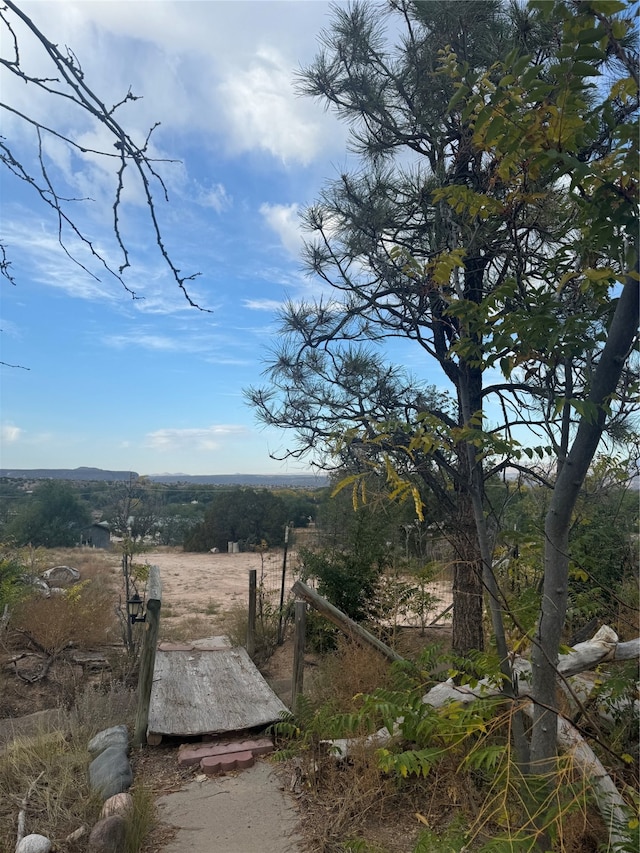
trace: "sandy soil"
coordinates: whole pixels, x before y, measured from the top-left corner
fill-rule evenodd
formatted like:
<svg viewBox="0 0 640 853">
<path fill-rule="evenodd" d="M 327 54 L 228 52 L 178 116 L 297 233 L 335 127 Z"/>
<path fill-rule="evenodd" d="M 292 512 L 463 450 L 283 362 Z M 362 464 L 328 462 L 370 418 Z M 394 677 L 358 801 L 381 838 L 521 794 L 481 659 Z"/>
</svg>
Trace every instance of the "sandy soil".
<svg viewBox="0 0 640 853">
<path fill-rule="evenodd" d="M 176 549 L 167 548 L 143 554 L 146 563 L 158 566 L 161 578 L 163 606 L 168 612 L 170 620 L 183 620 L 198 614 L 212 615 L 227 611 L 235 605 L 246 604 L 248 600 L 249 570 L 256 569 L 258 582 L 268 595 L 278 597 L 281 584 L 283 561 L 283 551 L 274 550 L 263 555 L 252 553 L 227 554 L 191 553 Z M 295 553 L 290 551 L 287 556 L 286 590 L 293 583 L 291 572 L 296 560 Z"/>
<path fill-rule="evenodd" d="M 257 570 L 257 583 L 274 604 L 278 606 L 282 579 L 283 551 L 276 549 L 265 554 L 247 553 L 228 554 L 224 553 L 191 553 L 176 549 L 166 548 L 144 554 L 145 562 L 159 567 L 162 583 L 164 618 L 173 627 L 197 616 L 210 618 L 215 627 L 224 613 L 236 606 L 246 605 L 248 601 L 249 571 L 253 569 Z M 436 618 L 451 602 L 451 591 L 450 582 L 436 581 L 428 587 L 437 600 L 428 621 Z M 297 567 L 297 558 L 295 552 L 290 550 L 287 555 L 285 586 L 285 597 L 289 594 Z M 416 618 L 410 618 L 400 617 L 400 623 L 418 625 Z"/>
</svg>

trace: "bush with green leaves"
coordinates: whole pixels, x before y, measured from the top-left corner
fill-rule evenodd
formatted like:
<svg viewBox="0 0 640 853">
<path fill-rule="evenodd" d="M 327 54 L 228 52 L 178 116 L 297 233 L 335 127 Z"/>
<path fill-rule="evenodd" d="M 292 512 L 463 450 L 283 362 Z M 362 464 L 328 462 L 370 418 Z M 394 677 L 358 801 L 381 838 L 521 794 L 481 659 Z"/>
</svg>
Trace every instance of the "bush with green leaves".
<svg viewBox="0 0 640 853">
<path fill-rule="evenodd" d="M 588 837 L 591 849 L 609 833 L 594 803 L 591 781 L 575 762 L 572 750 L 559 757 L 556 771 L 561 784 L 549 787 L 547 778 L 523 774 L 511 750 L 510 734 L 516 708 L 499 696 L 487 696 L 467 705 L 453 701 L 438 708 L 424 702 L 424 695 L 436 682 L 430 673 L 439 672 L 438 679 L 454 675 L 459 682 L 475 685 L 478 680 L 467 672 L 475 670 L 501 678 L 497 657 L 477 652 L 468 660 L 442 655 L 436 647 L 428 647 L 416 662 L 403 661 L 392 665 L 393 685 L 354 696 L 348 709 L 337 712 L 331 702 L 316 707 L 308 700 L 299 703 L 296 717 L 284 720 L 273 728 L 281 741 L 281 757 L 299 756 L 308 763 L 314 786 L 323 791 L 323 774 L 332 779 L 329 741 L 340 738 L 354 739 L 353 758 L 341 765 L 343 776 L 353 764 L 360 774 L 374 771 L 402 786 L 414 779 L 425 783 L 424 802 L 435 796 L 443 778 L 455 778 L 459 797 L 456 812 L 463 822 L 440 820 L 420 834 L 413 853 L 429 850 L 455 853 L 463 848 L 484 853 L 528 853 L 537 849 L 544 834 L 553 850 L 583 849 Z M 635 687 L 631 667 L 622 669 L 600 695 L 611 707 Z M 622 769 L 631 758 L 623 752 L 629 746 L 630 732 L 617 720 L 603 746 L 616 752 Z M 633 768 L 629 766 L 628 826 L 623 829 L 631 844 L 637 844 L 638 822 L 634 819 Z M 362 769 L 360 752 L 364 737 L 384 728 L 394 736 L 385 743 L 373 742 L 368 746 L 367 770 Z M 343 849 L 371 849 L 364 835 Z M 626 841 L 616 849 L 627 852 Z"/>
<path fill-rule="evenodd" d="M 24 581 L 26 567 L 17 555 L 10 549 L 1 549 L 0 554 L 0 618 L 6 608 L 10 609 L 22 599 L 28 591 L 28 587 Z"/>
<path fill-rule="evenodd" d="M 186 551 L 207 551 L 215 547 L 226 553 L 228 542 L 238 542 L 242 550 L 248 550 L 253 546 L 259 545 L 264 539 L 269 547 L 280 546 L 284 543 L 284 531 L 288 521 L 286 503 L 267 489 L 257 490 L 246 488 L 236 488 L 217 491 L 208 505 L 202 522 L 193 526 L 185 536 L 184 547 Z"/>
<path fill-rule="evenodd" d="M 30 496 L 30 500 L 22 505 L 4 527 L 4 535 L 7 540 L 15 542 L 19 546 L 30 544 L 36 547 L 43 546 L 48 548 L 59 547 L 71 547 L 80 543 L 80 530 L 90 523 L 91 517 L 89 509 L 77 495 L 70 484 L 62 481 L 51 480 L 41 482 Z"/>
</svg>

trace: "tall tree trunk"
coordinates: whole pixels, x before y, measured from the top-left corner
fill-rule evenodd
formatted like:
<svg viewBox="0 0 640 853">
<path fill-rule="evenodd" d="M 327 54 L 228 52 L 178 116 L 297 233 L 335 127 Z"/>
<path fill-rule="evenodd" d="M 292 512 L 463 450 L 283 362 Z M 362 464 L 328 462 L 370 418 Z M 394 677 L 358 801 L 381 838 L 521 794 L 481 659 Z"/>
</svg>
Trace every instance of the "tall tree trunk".
<svg viewBox="0 0 640 853">
<path fill-rule="evenodd" d="M 627 278 L 611 322 L 606 343 L 594 374 L 589 400 L 596 408 L 593 417 L 582 416 L 571 450 L 560 468 L 545 522 L 545 570 L 541 608 L 532 655 L 532 696 L 535 704 L 531 746 L 531 761 L 533 771 L 544 775 L 554 770 L 557 738 L 557 666 L 559 646 L 566 615 L 568 590 L 569 550 L 568 544 L 570 523 L 575 505 L 604 429 L 606 418 L 605 405 L 615 392 L 638 329 L 639 296 L 637 279 Z"/>
<path fill-rule="evenodd" d="M 454 522 L 455 527 L 451 539 L 454 550 L 453 581 L 453 596 L 452 645 L 454 650 L 461 654 L 474 650 L 484 650 L 483 621 L 483 604 L 482 559 L 478 545 L 470 493 L 465 491 L 458 495 L 457 512 Z"/>
</svg>

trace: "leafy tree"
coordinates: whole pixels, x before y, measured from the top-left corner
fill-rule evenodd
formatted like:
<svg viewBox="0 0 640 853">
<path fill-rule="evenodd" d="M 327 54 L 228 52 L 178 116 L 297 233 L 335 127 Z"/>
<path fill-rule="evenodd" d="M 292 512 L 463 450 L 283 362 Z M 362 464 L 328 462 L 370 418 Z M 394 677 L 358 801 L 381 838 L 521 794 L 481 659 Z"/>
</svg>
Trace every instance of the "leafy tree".
<svg viewBox="0 0 640 853">
<path fill-rule="evenodd" d="M 532 649 L 534 713 L 530 763 L 540 774 L 553 771 L 556 745 L 557 661 L 568 601 L 571 522 L 578 498 L 601 438 L 624 440 L 624 425 L 637 386 L 632 353 L 637 334 L 638 302 L 638 80 L 633 25 L 623 2 L 535 3 L 502 9 L 496 4 L 392 3 L 390 13 L 403 15 L 406 29 L 400 48 L 388 49 L 382 24 L 365 4 L 338 11 L 331 31 L 324 35 L 326 50 L 303 79 L 307 92 L 322 98 L 353 124 L 352 142 L 362 156 L 362 171 L 332 183 L 306 218 L 318 237 L 306 253 L 311 267 L 337 294 L 332 303 L 289 308 L 284 320 L 290 343 L 271 364 L 272 389 L 252 397 L 269 420 L 296 427 L 290 402 L 317 350 L 326 359 L 345 342 L 404 336 L 436 359 L 454 388 L 453 417 L 428 408 L 405 425 L 403 445 L 394 440 L 402 430 L 393 419 L 372 430 L 365 410 L 348 438 L 382 450 L 392 462 L 391 478 L 398 494 L 402 486 L 395 462 L 399 450 L 411 463 L 422 454 L 434 459 L 445 449 L 458 459 L 449 469 L 461 502 L 471 510 L 476 551 L 489 597 L 507 693 L 510 681 L 502 619 L 506 608 L 493 571 L 493 535 L 485 499 L 485 474 L 507 466 L 522 467 L 523 459 L 554 454 L 558 462 L 545 524 L 542 602 Z M 492 16 L 494 34 L 504 34 L 503 21 L 514 23 L 512 42 L 483 63 L 479 46 L 494 47 L 497 37 L 473 38 L 474 8 Z M 523 424 L 541 435 L 541 446 L 521 447 L 513 431 Z M 411 166 L 401 166 L 392 153 L 404 149 L 413 153 Z M 492 399 L 498 407 L 488 420 Z"/>
<path fill-rule="evenodd" d="M 205 508 L 201 505 L 170 503 L 160 507 L 156 527 L 156 539 L 160 545 L 182 545 L 190 530 L 196 525 L 203 522 Z"/>
<path fill-rule="evenodd" d="M 203 522 L 194 526 L 186 536 L 184 544 L 185 550 L 196 551 L 205 551 L 215 547 L 225 552 L 230 541 L 239 542 L 242 550 L 259 544 L 264 540 L 270 546 L 282 545 L 284 541 L 284 530 L 288 520 L 285 503 L 270 491 L 238 488 L 233 490 L 221 490 L 215 493 L 206 510 Z"/>
<path fill-rule="evenodd" d="M 453 295 L 464 306 L 476 307 L 509 276 L 518 276 L 523 256 L 538 257 L 545 253 L 553 220 L 541 206 L 505 217 L 507 187 L 494 185 L 494 173 L 472 143 L 468 118 L 447 108 L 457 89 L 442 68 L 442 52 L 449 49 L 472 69 L 491 76 L 493 64 L 508 53 L 521 57 L 534 50 L 544 62 L 558 44 L 553 27 L 516 4 L 496 2 L 403 2 L 388 3 L 385 16 L 366 2 L 335 10 L 331 28 L 322 35 L 323 49 L 314 63 L 301 74 L 301 92 L 320 99 L 352 127 L 351 144 L 360 157 L 357 170 L 328 183 L 319 200 L 304 216 L 312 238 L 304 254 L 309 269 L 333 289 L 326 303 L 289 305 L 283 317 L 283 343 L 268 366 L 269 387 L 249 390 L 249 398 L 264 421 L 291 429 L 300 439 L 292 454 L 336 447 L 371 465 L 385 455 L 412 480 L 411 490 L 419 501 L 429 489 L 446 509 L 457 559 L 454 571 L 454 646 L 461 651 L 482 647 L 483 558 L 475 531 L 473 494 L 483 503 L 484 471 L 464 438 L 464 429 L 492 398 L 504 398 L 504 384 L 484 386 L 484 366 L 475 351 L 456 349 L 464 330 L 464 318 L 447 310 Z M 454 392 L 448 400 L 400 368 L 381 364 L 376 342 L 397 339 L 411 343 L 424 363 L 435 360 Z M 496 203 L 473 222 L 459 216 L 436 192 L 448 187 L 492 193 Z M 386 23 L 392 18 L 402 37 L 392 45 Z M 426 440 L 407 448 L 418 431 Z"/>
<path fill-rule="evenodd" d="M 311 491 L 306 491 L 295 489 L 279 489 L 274 493 L 282 499 L 287 508 L 287 516 L 293 527 L 307 527 L 310 522 L 314 519 L 317 512 L 319 497 L 319 490 Z"/>
<path fill-rule="evenodd" d="M 88 508 L 76 495 L 72 487 L 65 482 L 52 480 L 41 483 L 34 491 L 31 501 L 18 511 L 16 515 L 5 528 L 5 535 L 20 546 L 28 544 L 47 547 L 70 547 L 78 544 L 80 540 L 80 529 L 90 523 L 91 516 Z"/>
<path fill-rule="evenodd" d="M 318 592 L 356 621 L 372 618 L 378 610 L 376 599 L 382 573 L 393 565 L 399 553 L 404 557 L 405 536 L 401 524 L 409 518 L 412 511 L 406 506 L 390 504 L 383 493 L 384 480 L 380 481 L 377 495 L 372 492 L 368 502 L 354 509 L 348 491 L 342 490 L 332 497 L 328 489 L 318 509 L 315 534 L 317 547 L 300 549 L 301 574 L 303 579 L 312 578 L 317 581 Z"/>
<path fill-rule="evenodd" d="M 473 142 L 491 164 L 497 179 L 506 183 L 521 211 L 552 200 L 564 178 L 569 180 L 568 201 L 574 217 L 562 230 L 554 256 L 524 269 L 520 281 L 506 279 L 499 298 L 465 315 L 466 328 L 482 330 L 482 349 L 469 331 L 460 342 L 465 351 L 472 347 L 487 365 L 498 361 L 507 382 L 517 384 L 516 365 L 539 396 L 545 391 L 553 412 L 544 417 L 548 433 L 558 437 L 554 444 L 559 463 L 545 523 L 545 566 L 541 607 L 532 655 L 535 705 L 531 758 L 539 772 L 551 770 L 556 742 L 556 662 L 567 609 L 572 516 L 606 425 L 623 416 L 633 387 L 632 352 L 638 329 L 638 127 L 638 79 L 632 20 L 614 15 L 625 10 L 625 4 L 596 2 L 584 4 L 555 3 L 551 11 L 562 23 L 560 48 L 544 66 L 530 57 L 518 64 L 514 55 L 498 66 L 500 81 L 480 79 L 456 58 L 451 61 L 459 88 L 453 102 L 470 121 Z M 535 199 L 528 183 L 546 175 L 548 188 Z M 481 197 L 476 191 L 460 208 L 469 219 Z M 538 330 L 526 319 L 533 301 L 541 308 Z M 446 193 L 454 211 L 461 202 L 459 194 Z M 598 87 L 591 78 L 602 78 L 606 62 L 616 59 Z M 545 346 L 539 332 L 544 322 Z"/>
<path fill-rule="evenodd" d="M 29 587 L 24 583 L 24 578 L 28 571 L 27 567 L 17 554 L 13 550 L 3 546 L 0 550 L 0 630 L 6 626 L 11 608 L 27 594 Z"/>
</svg>

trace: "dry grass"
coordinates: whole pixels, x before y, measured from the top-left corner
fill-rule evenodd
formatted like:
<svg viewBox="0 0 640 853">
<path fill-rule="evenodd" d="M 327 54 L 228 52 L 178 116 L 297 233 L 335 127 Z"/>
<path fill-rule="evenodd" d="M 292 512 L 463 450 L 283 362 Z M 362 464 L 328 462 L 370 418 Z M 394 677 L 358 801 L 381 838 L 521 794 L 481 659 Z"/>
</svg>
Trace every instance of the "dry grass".
<svg viewBox="0 0 640 853">
<path fill-rule="evenodd" d="M 68 589 L 62 594 L 44 598 L 37 594 L 22 602 L 14 611 L 11 621 L 11 627 L 28 637 L 36 647 L 51 655 L 59 654 L 65 648 L 71 646 L 88 649 L 99 647 L 117 640 L 120 634 L 114 619 L 113 596 L 99 580 L 94 581 L 87 579 Z"/>
<path fill-rule="evenodd" d="M 217 632 L 216 622 L 211 617 L 200 614 L 196 614 L 178 619 L 174 619 L 166 616 L 163 606 L 160 628 L 161 640 L 169 642 L 184 642 L 199 638 L 214 636 Z"/>
<path fill-rule="evenodd" d="M 33 784 L 26 810 L 26 833 L 40 833 L 50 838 L 60 853 L 71 853 L 82 848 L 64 841 L 68 835 L 82 826 L 90 826 L 98 819 L 102 802 L 89 788 L 87 770 L 90 759 L 86 746 L 90 738 L 103 728 L 113 725 L 133 722 L 134 698 L 132 692 L 118 685 L 112 685 L 109 690 L 97 691 L 92 688 L 87 689 L 68 718 L 68 728 L 64 731 L 36 731 L 30 736 L 21 736 L 12 741 L 0 755 L 0 850 L 12 850 L 15 845 L 17 816 L 22 800 Z"/>
<path fill-rule="evenodd" d="M 347 712 L 353 709 L 353 697 L 362 693 L 368 693 L 379 687 L 390 687 L 391 681 L 389 661 L 373 649 L 351 641 L 343 636 L 339 636 L 335 652 L 325 657 L 319 671 L 314 680 L 313 691 L 309 698 L 315 704 L 328 703 L 340 710 Z"/>
</svg>

